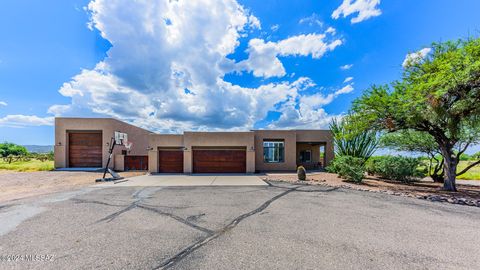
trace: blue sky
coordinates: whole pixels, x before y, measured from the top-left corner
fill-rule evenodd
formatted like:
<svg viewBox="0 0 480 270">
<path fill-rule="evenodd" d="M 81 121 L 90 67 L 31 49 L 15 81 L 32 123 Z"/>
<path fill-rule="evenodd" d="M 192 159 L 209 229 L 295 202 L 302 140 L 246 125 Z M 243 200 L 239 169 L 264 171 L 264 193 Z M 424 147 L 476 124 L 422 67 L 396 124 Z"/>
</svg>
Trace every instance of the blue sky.
<svg viewBox="0 0 480 270">
<path fill-rule="evenodd" d="M 331 119 L 348 111 L 351 102 L 371 84 L 387 83 L 398 78 L 402 71 L 402 63 L 408 54 L 428 47 L 430 42 L 477 36 L 480 29 L 480 1 L 426 1 L 331 0 L 327 1 L 239 1 L 229 0 L 207 1 L 144 1 L 83 1 L 47 0 L 43 1 L 3 0 L 0 12 L 0 140 L 24 144 L 53 144 L 53 116 L 116 117 L 157 132 L 180 132 L 184 130 L 242 130 L 254 128 L 325 128 Z M 348 64 L 350 69 L 341 69 Z"/>
</svg>

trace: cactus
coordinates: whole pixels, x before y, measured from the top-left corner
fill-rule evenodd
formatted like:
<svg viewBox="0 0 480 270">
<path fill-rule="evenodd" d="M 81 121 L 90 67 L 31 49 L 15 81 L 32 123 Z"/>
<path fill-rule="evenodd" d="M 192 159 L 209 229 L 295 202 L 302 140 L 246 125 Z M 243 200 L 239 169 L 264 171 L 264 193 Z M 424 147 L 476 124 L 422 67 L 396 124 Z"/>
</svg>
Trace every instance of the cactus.
<svg viewBox="0 0 480 270">
<path fill-rule="evenodd" d="M 298 180 L 303 181 L 307 180 L 306 179 L 306 171 L 304 167 L 303 166 L 299 166 L 297 169 L 297 172 Z"/>
</svg>

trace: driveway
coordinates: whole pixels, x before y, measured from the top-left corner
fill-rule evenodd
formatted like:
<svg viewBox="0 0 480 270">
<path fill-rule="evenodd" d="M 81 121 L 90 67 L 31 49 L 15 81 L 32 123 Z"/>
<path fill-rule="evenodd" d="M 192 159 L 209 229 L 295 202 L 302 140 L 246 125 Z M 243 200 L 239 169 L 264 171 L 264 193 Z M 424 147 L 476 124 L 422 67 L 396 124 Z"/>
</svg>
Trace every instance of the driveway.
<svg viewBox="0 0 480 270">
<path fill-rule="evenodd" d="M 237 174 L 197 174 L 193 175 L 177 174 L 155 174 L 153 175 L 144 175 L 113 182 L 108 182 L 97 185 L 101 187 L 118 186 L 130 187 L 137 186 L 266 186 L 267 184 L 257 176 L 253 175 Z"/>
<path fill-rule="evenodd" d="M 274 182 L 271 186 L 137 187 L 123 187 L 117 186 L 91 187 L 8 203 L 0 205 L 0 255 L 46 255 L 47 261 L 32 261 L 0 262 L 0 268 L 19 269 L 195 269 L 477 269 L 480 265 L 480 217 L 480 208 L 438 203 L 383 194 L 314 186 L 297 186 Z"/>
</svg>

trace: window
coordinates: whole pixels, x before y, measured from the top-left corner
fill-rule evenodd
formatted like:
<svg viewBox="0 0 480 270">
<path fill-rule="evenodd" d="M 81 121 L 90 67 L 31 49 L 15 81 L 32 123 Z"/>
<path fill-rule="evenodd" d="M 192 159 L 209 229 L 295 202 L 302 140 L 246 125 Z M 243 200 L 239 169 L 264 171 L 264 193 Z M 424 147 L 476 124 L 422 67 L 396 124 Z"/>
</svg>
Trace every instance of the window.
<svg viewBox="0 0 480 270">
<path fill-rule="evenodd" d="M 282 141 L 265 141 L 263 142 L 264 154 L 264 162 L 271 163 L 275 163 L 284 162 L 284 142 Z"/>
<path fill-rule="evenodd" d="M 301 151 L 300 152 L 300 162 L 304 163 L 308 163 L 311 162 L 311 150 L 303 150 Z"/>
</svg>

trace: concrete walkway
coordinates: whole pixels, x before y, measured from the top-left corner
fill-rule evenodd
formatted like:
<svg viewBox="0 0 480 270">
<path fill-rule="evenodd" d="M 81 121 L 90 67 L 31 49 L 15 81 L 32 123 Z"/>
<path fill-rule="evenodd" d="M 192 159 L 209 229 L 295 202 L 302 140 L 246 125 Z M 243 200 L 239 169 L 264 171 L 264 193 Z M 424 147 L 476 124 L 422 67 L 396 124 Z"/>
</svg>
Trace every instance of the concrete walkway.
<svg viewBox="0 0 480 270">
<path fill-rule="evenodd" d="M 232 174 L 216 174 L 208 175 L 204 174 L 192 175 L 186 175 L 180 174 L 176 175 L 160 174 L 155 175 L 146 175 L 129 178 L 114 182 L 108 182 L 95 185 L 97 187 L 113 186 L 117 187 L 126 186 L 124 187 L 143 186 L 265 186 L 268 185 L 257 176 L 241 174 L 242 175 Z"/>
</svg>

